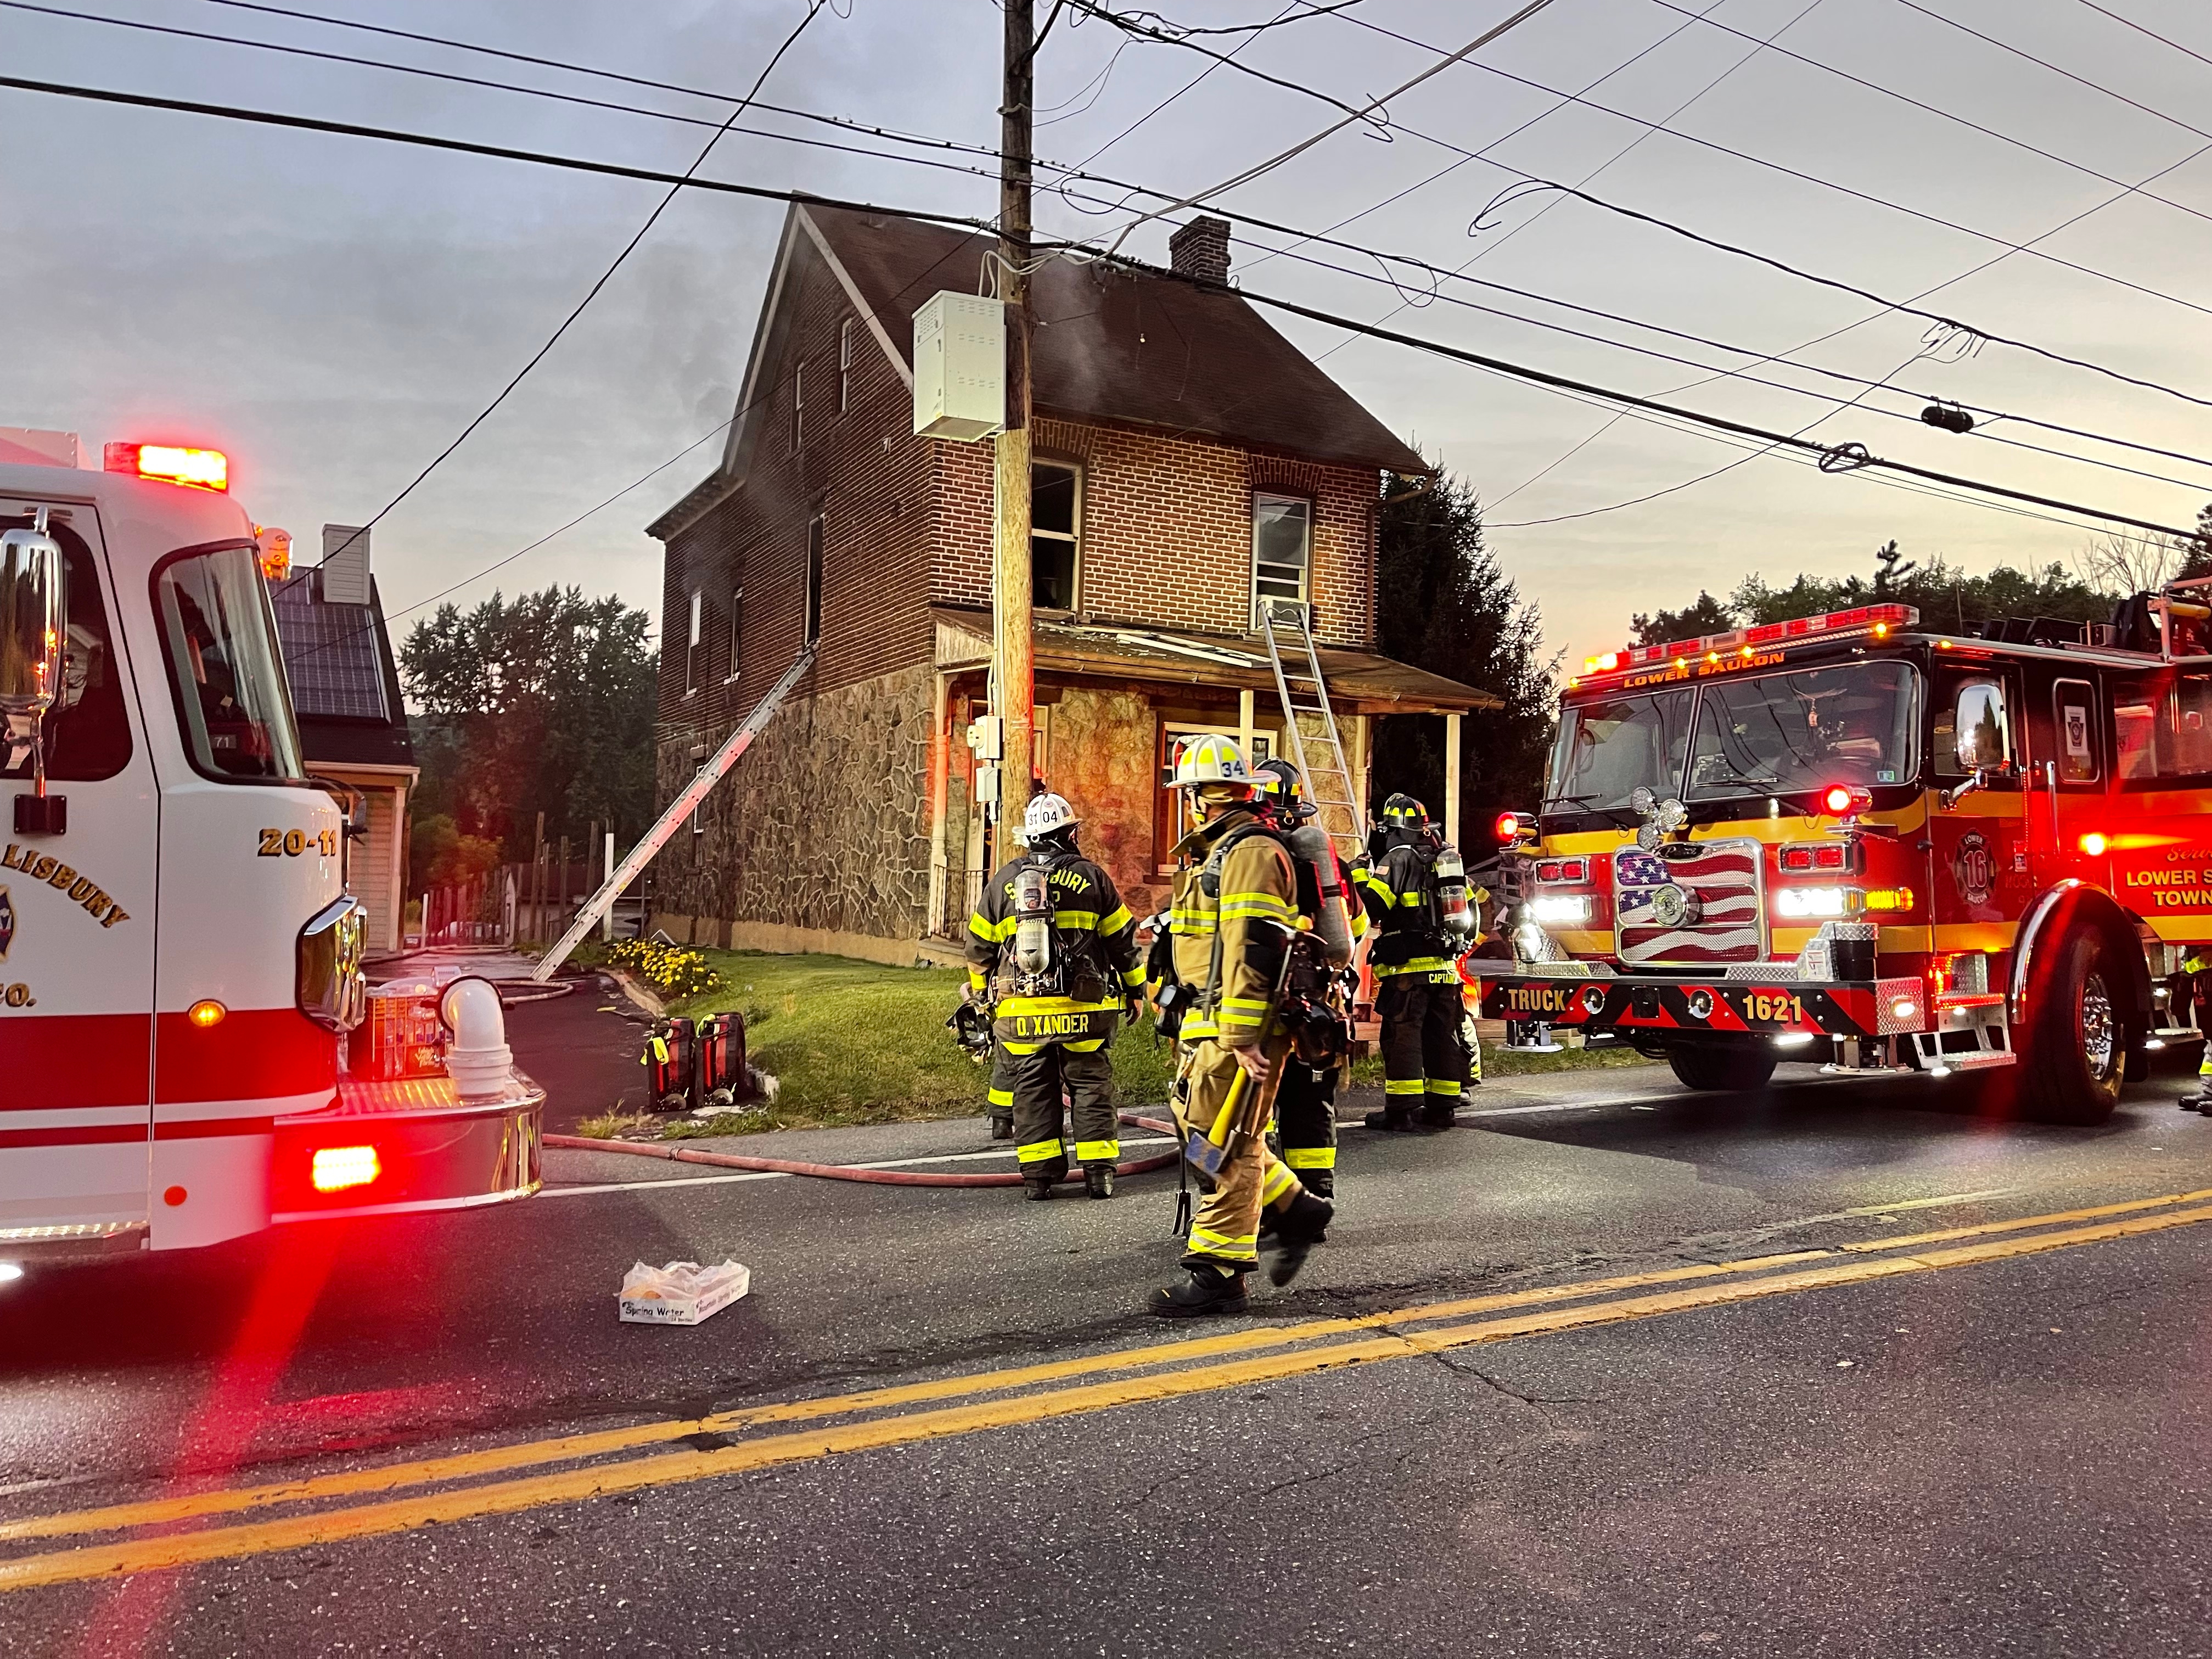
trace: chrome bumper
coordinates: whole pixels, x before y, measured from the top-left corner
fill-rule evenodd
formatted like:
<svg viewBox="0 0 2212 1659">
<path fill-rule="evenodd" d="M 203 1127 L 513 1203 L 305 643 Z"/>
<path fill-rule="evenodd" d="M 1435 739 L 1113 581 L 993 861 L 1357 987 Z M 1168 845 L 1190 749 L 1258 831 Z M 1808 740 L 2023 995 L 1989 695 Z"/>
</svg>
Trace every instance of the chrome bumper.
<svg viewBox="0 0 2212 1659">
<path fill-rule="evenodd" d="M 501 1095 L 492 1100 L 464 1100 L 447 1078 L 382 1083 L 343 1077 L 331 1107 L 276 1121 L 272 1170 L 272 1222 L 389 1214 L 477 1206 L 526 1197 L 541 1185 L 543 1089 L 518 1070 Z M 374 1177 L 325 1191 L 317 1185 L 317 1153 L 358 1175 L 371 1163 L 359 1150 L 374 1149 Z"/>
</svg>

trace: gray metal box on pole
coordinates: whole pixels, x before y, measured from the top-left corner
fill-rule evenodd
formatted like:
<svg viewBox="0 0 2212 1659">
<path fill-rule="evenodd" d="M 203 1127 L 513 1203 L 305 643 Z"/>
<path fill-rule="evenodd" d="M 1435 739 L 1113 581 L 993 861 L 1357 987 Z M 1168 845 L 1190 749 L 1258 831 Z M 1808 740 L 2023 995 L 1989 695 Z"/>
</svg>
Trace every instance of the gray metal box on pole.
<svg viewBox="0 0 2212 1659">
<path fill-rule="evenodd" d="M 1006 424 L 1006 314 L 1001 301 L 951 291 L 940 291 L 923 304 L 914 318 L 914 430 L 917 435 L 963 441 L 988 438 Z"/>
</svg>

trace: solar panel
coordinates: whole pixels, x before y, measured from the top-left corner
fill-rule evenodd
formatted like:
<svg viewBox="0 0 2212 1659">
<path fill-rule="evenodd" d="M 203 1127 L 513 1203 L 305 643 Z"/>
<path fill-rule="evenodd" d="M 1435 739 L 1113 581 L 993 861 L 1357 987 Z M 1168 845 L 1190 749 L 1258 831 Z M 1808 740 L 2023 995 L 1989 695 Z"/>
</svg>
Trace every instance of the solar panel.
<svg viewBox="0 0 2212 1659">
<path fill-rule="evenodd" d="M 373 606 L 325 603 L 316 597 L 320 572 L 308 569 L 271 586 L 271 596 L 296 712 L 300 714 L 392 720 L 378 637 L 383 624 Z"/>
</svg>

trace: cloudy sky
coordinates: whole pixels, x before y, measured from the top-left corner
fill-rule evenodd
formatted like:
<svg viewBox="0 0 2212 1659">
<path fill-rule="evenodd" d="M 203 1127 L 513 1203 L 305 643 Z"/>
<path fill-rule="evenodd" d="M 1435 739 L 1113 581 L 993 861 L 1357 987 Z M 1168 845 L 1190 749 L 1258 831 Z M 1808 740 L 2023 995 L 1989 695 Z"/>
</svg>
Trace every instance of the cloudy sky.
<svg viewBox="0 0 2212 1659">
<path fill-rule="evenodd" d="M 2061 353 L 2212 398 L 2212 9 L 2185 0 L 1559 0 L 1391 104 L 1391 131 L 1354 126 L 1222 198 L 1225 206 L 1483 280 L 1392 287 L 1374 258 L 1241 231 L 1236 267 L 1247 287 L 1608 386 L 2087 506 L 2185 525 L 2212 496 L 2212 409 L 1990 342 L 1924 339 L 1924 322 L 1551 191 L 1498 198 L 1534 174 L 1868 290 Z M 88 441 L 187 434 L 233 453 L 234 490 L 258 518 L 300 534 L 375 513 L 453 439 L 544 342 L 654 207 L 660 187 L 494 160 L 1 90 L 0 424 L 75 428 Z M 2027 516 L 1765 455 L 1318 325 L 1277 319 L 1382 418 L 1479 489 L 1503 560 L 1572 658 L 1618 641 L 1632 613 L 1764 576 L 1861 570 L 1885 539 L 1972 568 L 2075 558 L 2092 531 L 2072 515 Z M 367 33 L 222 0 L 44 0 L 0 5 L 0 52 L 9 75 L 318 116 L 680 171 L 804 13 L 802 0 L 281 0 L 276 3 L 672 84 L 670 91 Z M 388 610 L 560 580 L 658 607 L 659 550 L 641 527 L 709 470 L 712 444 L 681 453 L 729 416 L 782 210 L 776 204 L 687 192 L 512 399 L 378 527 L 374 554 Z M 1054 29 L 1040 58 L 1040 155 L 1180 196 L 1211 186 L 1328 125 L 1337 111 L 1395 88 L 1520 7 L 1510 0 L 1365 0 L 1264 32 L 1202 37 L 1284 86 L 1091 22 Z M 763 98 L 931 137 L 994 143 L 1000 18 L 990 0 L 834 0 L 775 70 Z M 732 132 L 714 149 L 708 175 L 942 212 L 988 216 L 995 185 L 969 173 Z M 1087 184 L 1039 201 L 1046 231 L 1109 239 L 1136 216 L 1121 191 Z M 1917 423 L 1929 394 L 2179 453 L 2158 456 L 2009 421 L 1960 438 Z M 1181 24 L 1222 27 L 1297 15 L 1305 0 L 1152 0 Z M 93 15 L 511 83 L 515 91 L 89 21 Z M 667 462 L 632 494 L 492 576 L 472 576 Z M 1744 349 L 1732 353 L 1544 302 L 1566 301 Z M 1845 408 L 1863 386 L 1757 358 L 1794 352 L 1796 362 L 1895 386 Z M 842 138 L 790 117 L 747 116 L 761 131 Z M 974 159 L 844 136 L 842 142 L 956 164 Z M 1148 223 L 1125 246 L 1164 258 L 1165 229 Z"/>
</svg>

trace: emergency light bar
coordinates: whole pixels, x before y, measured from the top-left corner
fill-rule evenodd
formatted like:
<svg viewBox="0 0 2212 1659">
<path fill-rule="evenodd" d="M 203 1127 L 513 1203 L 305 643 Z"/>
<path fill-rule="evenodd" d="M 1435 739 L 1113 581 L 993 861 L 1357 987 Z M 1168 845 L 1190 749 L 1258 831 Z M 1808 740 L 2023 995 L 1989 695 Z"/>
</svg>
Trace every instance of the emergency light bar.
<svg viewBox="0 0 2212 1659">
<path fill-rule="evenodd" d="M 1749 658 L 1766 647 L 1811 640 L 1865 633 L 1878 638 L 1917 625 L 1920 615 L 1914 607 L 1899 604 L 1881 604 L 1751 627 L 1684 641 L 1625 648 L 1586 658 L 1583 678 L 1699 658 L 1717 665 L 1730 655 Z"/>
<path fill-rule="evenodd" d="M 216 492 L 228 491 L 228 457 L 222 451 L 164 445 L 122 442 L 106 444 L 103 453 L 104 471 Z"/>
</svg>

